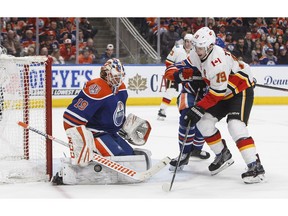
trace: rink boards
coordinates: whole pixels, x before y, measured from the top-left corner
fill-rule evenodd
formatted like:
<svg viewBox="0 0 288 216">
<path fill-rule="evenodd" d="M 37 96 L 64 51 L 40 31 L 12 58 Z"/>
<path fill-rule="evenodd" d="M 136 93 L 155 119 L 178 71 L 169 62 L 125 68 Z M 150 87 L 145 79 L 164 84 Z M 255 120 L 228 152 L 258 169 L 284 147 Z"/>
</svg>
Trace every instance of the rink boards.
<svg viewBox="0 0 288 216">
<path fill-rule="evenodd" d="M 126 76 L 124 81 L 127 87 L 129 96 L 127 103 L 129 105 L 159 105 L 166 89 L 165 86 L 165 79 L 162 78 L 165 70 L 165 65 L 124 65 Z M 66 107 L 79 92 L 85 83 L 87 81 L 99 76 L 100 65 L 52 65 L 52 83 L 53 107 Z M 252 71 L 259 84 L 261 84 L 288 89 L 288 66 L 252 66 Z M 255 104 L 268 105 L 275 105 L 288 104 L 288 93 L 284 91 L 274 90 L 260 87 L 256 87 L 255 92 Z M 175 105 L 176 101 L 177 93 L 175 93 L 175 97 L 172 101 L 171 105 Z"/>
</svg>

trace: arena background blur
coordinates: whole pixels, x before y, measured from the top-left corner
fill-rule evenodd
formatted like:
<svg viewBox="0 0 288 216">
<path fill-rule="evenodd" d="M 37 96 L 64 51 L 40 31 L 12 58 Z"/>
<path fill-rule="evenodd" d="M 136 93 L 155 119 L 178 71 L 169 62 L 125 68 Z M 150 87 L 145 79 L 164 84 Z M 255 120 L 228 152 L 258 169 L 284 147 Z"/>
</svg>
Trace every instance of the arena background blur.
<svg viewBox="0 0 288 216">
<path fill-rule="evenodd" d="M 287 10 L 285 1 L 270 2 L 269 5 L 262 2 L 244 0 L 239 2 L 223 1 L 219 2 L 211 1 L 201 1 L 197 2 L 193 1 L 183 1 L 179 2 L 171 1 L 156 1 L 146 0 L 145 2 L 133 3 L 129 0 L 116 1 L 110 0 L 108 5 L 106 1 L 94 1 L 76 2 L 58 1 L 52 0 L 48 2 L 22 1 L 15 0 L 11 2 L 7 1 L 1 2 L 1 22 L 4 17 L 34 17 L 88 17 L 89 22 L 92 17 L 104 18 L 107 17 L 113 18 L 122 17 L 136 18 L 159 17 L 200 17 L 204 18 L 213 17 L 231 17 L 236 15 L 242 17 L 283 17 L 287 16 Z M 30 215 L 39 215 L 39 209 L 49 209 L 53 212 L 64 215 L 68 213 L 81 214 L 90 213 L 97 202 L 97 214 L 107 213 L 108 208 L 110 214 L 125 215 L 140 215 L 154 214 L 153 211 L 161 206 L 161 213 L 169 215 L 173 215 L 191 212 L 191 214 L 202 213 L 205 209 L 205 214 L 222 215 L 241 215 L 251 213 L 284 212 L 286 200 L 284 199 L 249 200 L 245 199 L 212 199 L 199 200 L 183 199 L 160 200 L 148 199 L 102 199 L 98 198 L 95 203 L 95 199 L 72 199 L 61 200 L 57 199 L 2 199 L 1 202 L 2 211 L 22 214 L 24 209 L 28 210 Z M 119 46 L 117 44 L 116 35 L 114 45 L 116 54 L 120 55 Z M 130 211 L 118 211 L 124 207 L 129 207 Z M 97 50 L 101 55 L 101 50 L 106 48 L 107 44 Z M 95 37 L 100 37 L 101 32 L 98 26 L 98 31 Z M 192 202 L 195 207 L 188 209 L 183 206 L 191 206 Z M 158 58 L 160 56 L 159 44 L 157 47 Z M 81 205 L 89 206 L 83 209 Z M 80 48 L 76 52 L 79 55 Z M 218 211 L 224 207 L 225 210 Z M 76 208 L 71 208 L 72 204 Z M 114 208 L 109 208 L 112 204 Z M 99 208 L 99 206 L 104 206 L 104 208 Z M 97 49 L 97 42 L 95 46 Z"/>
</svg>

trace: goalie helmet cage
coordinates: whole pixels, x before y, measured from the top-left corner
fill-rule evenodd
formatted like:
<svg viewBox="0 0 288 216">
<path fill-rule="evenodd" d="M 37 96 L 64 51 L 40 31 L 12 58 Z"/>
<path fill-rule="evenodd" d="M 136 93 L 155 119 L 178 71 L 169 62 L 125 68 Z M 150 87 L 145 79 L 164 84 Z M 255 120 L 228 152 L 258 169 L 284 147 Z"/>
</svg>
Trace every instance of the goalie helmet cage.
<svg viewBox="0 0 288 216">
<path fill-rule="evenodd" d="M 32 132 L 17 125 L 17 121 L 23 121 L 24 123 L 32 125 L 44 131 L 48 134 L 52 134 L 52 74 L 51 67 L 53 58 L 42 56 L 16 57 L 0 54 L 0 183 L 32 182 L 35 181 L 49 181 L 52 176 L 52 141 L 44 138 Z"/>
</svg>

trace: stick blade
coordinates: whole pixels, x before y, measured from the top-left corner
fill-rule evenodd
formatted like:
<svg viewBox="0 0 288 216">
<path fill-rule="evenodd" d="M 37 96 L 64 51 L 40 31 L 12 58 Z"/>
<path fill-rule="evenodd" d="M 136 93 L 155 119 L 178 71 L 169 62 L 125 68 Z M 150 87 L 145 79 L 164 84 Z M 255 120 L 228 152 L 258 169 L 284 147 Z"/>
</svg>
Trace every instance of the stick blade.
<svg viewBox="0 0 288 216">
<path fill-rule="evenodd" d="M 18 120 L 18 125 L 24 128 L 28 128 L 28 125 L 23 122 L 19 121 Z"/>
</svg>

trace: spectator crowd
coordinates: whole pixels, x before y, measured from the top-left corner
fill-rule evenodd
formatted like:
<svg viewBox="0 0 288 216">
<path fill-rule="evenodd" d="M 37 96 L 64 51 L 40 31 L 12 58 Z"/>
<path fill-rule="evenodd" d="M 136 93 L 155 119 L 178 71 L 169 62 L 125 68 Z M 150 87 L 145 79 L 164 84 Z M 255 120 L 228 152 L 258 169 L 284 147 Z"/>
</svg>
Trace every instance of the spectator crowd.
<svg viewBox="0 0 288 216">
<path fill-rule="evenodd" d="M 38 21 L 39 51 L 39 55 L 52 56 L 54 65 L 55 64 L 75 63 L 76 53 L 76 27 L 75 18 L 39 18 Z M 36 48 L 36 18 L 16 18 L 1 18 L 1 44 L 7 49 L 7 53 L 16 57 L 29 56 L 37 55 Z M 97 29 L 91 25 L 87 18 L 79 18 L 79 51 L 80 51 L 78 60 L 82 63 L 96 63 L 98 54 L 95 49 L 93 43 L 94 43 L 93 38 L 97 33 Z"/>
<path fill-rule="evenodd" d="M 274 17 L 265 18 L 261 17 L 247 18 L 237 17 L 218 18 L 214 17 L 206 18 L 197 17 L 193 18 L 160 18 L 160 24 L 159 31 L 158 28 L 158 18 L 150 17 L 149 18 L 134 20 L 134 22 L 141 34 L 154 48 L 156 51 L 157 43 L 158 31 L 160 35 L 161 49 L 161 60 L 164 62 L 168 54 L 175 44 L 182 40 L 186 33 L 194 34 L 199 29 L 204 26 L 208 26 L 209 28 L 214 30 L 218 38 L 221 42 L 223 48 L 230 52 L 238 58 L 243 60 L 252 65 L 265 65 L 288 64 L 288 56 L 287 52 L 288 46 L 288 18 L 279 17 L 272 18 Z"/>
<path fill-rule="evenodd" d="M 221 45 L 225 49 L 230 52 L 239 59 L 242 59 L 251 65 L 267 65 L 288 64 L 288 18 L 278 17 L 271 17 L 267 18 L 259 17 L 250 18 L 246 17 L 233 17 L 219 18 L 213 17 L 205 18 L 201 17 L 183 18 L 161 18 L 150 17 L 146 18 L 129 18 L 140 33 L 151 45 L 157 51 L 157 38 L 160 33 L 160 53 L 162 62 L 164 62 L 167 56 L 175 44 L 180 44 L 186 33 L 194 34 L 200 27 L 207 26 L 214 30 Z M 51 55 L 55 64 L 75 63 L 76 57 L 76 29 L 75 18 L 39 18 L 39 55 Z M 0 18 L 1 36 L 1 43 L 7 50 L 8 54 L 15 56 L 29 56 L 36 55 L 36 18 L 16 18 Z M 113 44 L 108 44 L 105 52 L 100 56 L 95 48 L 94 37 L 97 33 L 97 26 L 92 26 L 89 20 L 98 18 L 80 18 L 79 22 L 78 43 L 79 47 L 78 60 L 79 64 L 85 64 L 102 63 L 109 57 L 114 56 L 113 51 L 114 47 Z M 158 18 L 160 25 L 158 29 Z"/>
</svg>

